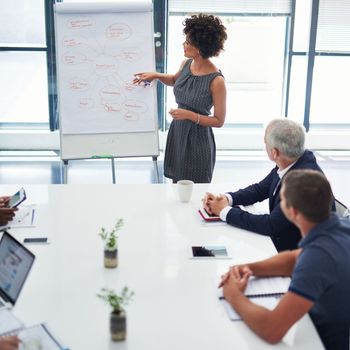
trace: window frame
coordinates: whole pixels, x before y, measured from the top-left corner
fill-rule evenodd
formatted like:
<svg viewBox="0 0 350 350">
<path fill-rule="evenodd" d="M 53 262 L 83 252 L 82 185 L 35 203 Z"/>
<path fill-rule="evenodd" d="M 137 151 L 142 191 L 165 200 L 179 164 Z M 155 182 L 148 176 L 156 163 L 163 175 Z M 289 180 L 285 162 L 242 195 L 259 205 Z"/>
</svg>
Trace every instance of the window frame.
<svg viewBox="0 0 350 350">
<path fill-rule="evenodd" d="M 308 57 L 306 76 L 305 96 L 303 124 L 307 132 L 310 128 L 318 130 L 325 129 L 339 130 L 345 128 L 350 129 L 350 123 L 310 123 L 311 102 L 312 96 L 313 73 L 315 58 L 317 56 L 332 56 L 330 57 L 341 56 L 350 57 L 350 53 L 338 52 L 325 52 L 316 50 L 316 39 L 320 0 L 312 0 L 311 5 L 312 5 L 310 23 L 310 34 L 307 52 L 293 50 L 295 20 L 296 13 L 296 0 L 291 0 L 291 10 L 290 14 L 273 14 L 273 16 L 286 16 L 285 42 L 284 65 L 282 95 L 281 116 L 288 118 L 290 98 L 290 87 L 292 76 L 292 71 L 293 57 L 302 55 Z M 268 14 L 260 13 L 235 13 L 225 12 L 212 13 L 215 15 L 246 16 L 271 16 Z M 263 126 L 263 123 L 259 124 L 243 124 L 237 125 L 233 124 L 225 125 L 225 129 L 237 128 L 245 128 L 250 129 Z M 167 16 L 174 15 L 188 15 L 188 12 L 169 12 Z M 165 106 L 163 103 L 162 107 L 164 116 L 164 110 Z M 168 124 L 165 119 L 165 124 Z M 165 125 L 167 130 L 168 125 Z M 164 1 L 168 3 L 169 0 Z M 166 67 L 166 62 L 164 66 Z"/>
</svg>

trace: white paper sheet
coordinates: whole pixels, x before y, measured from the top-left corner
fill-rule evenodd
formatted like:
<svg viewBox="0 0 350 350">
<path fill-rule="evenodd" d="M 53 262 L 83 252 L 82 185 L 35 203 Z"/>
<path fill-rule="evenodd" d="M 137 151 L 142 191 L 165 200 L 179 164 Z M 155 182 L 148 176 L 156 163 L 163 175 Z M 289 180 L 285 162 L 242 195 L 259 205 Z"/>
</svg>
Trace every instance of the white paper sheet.
<svg viewBox="0 0 350 350">
<path fill-rule="evenodd" d="M 14 316 L 10 310 L 6 309 L 2 309 L 1 311 L 0 309 L 0 335 L 12 331 L 22 328 L 23 324 Z"/>
<path fill-rule="evenodd" d="M 22 205 L 20 206 L 13 220 L 11 221 L 6 225 L 0 226 L 0 231 L 11 228 L 24 228 L 33 227 L 35 226 L 35 222 L 37 207 L 36 203 L 31 205 L 26 205 L 28 206 Z"/>
</svg>

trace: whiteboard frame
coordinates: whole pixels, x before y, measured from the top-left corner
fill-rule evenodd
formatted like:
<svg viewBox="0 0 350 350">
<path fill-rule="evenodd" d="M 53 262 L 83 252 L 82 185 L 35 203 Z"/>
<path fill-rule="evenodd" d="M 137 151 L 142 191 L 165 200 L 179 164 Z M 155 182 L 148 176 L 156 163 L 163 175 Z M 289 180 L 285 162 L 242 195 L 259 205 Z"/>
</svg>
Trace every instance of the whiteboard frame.
<svg viewBox="0 0 350 350">
<path fill-rule="evenodd" d="M 159 139 L 157 101 L 157 91 L 154 92 L 154 120 L 155 130 L 144 132 L 107 133 L 85 134 L 65 134 L 60 130 L 60 156 L 62 160 L 105 158 L 142 157 L 159 157 Z M 106 10 L 110 13 L 113 7 L 115 12 L 125 12 L 129 13 L 136 12 L 151 12 L 151 29 L 153 38 L 154 32 L 153 5 L 151 1 L 140 1 L 141 9 L 136 6 L 130 9 L 130 2 L 125 1 L 116 3 L 58 3 L 54 5 L 56 58 L 57 72 L 57 88 L 58 112 L 60 125 L 62 125 L 61 121 L 60 104 L 61 106 L 59 73 L 60 69 L 59 58 L 59 49 L 57 34 L 58 32 L 57 17 L 60 13 L 65 14 L 70 13 L 75 14 L 94 13 L 105 13 Z M 153 41 L 151 52 L 153 65 L 150 70 L 155 71 L 155 49 Z M 100 6 L 100 11 L 97 11 L 93 4 Z M 116 11 L 115 7 L 117 3 L 120 10 Z M 82 5 L 86 8 L 81 9 Z M 152 88 L 156 89 L 156 86 Z"/>
</svg>

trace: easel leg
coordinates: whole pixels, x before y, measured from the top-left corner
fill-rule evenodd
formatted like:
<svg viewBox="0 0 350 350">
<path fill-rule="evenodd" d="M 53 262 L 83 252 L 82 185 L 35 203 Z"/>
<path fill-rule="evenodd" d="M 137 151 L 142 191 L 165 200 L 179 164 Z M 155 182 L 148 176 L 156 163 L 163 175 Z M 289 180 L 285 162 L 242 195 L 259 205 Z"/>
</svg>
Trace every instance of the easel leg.
<svg viewBox="0 0 350 350">
<path fill-rule="evenodd" d="M 68 160 L 64 160 L 62 161 L 63 163 L 63 170 L 62 168 L 62 164 L 61 167 L 61 183 L 63 184 L 67 184 L 68 182 Z"/>
<path fill-rule="evenodd" d="M 156 175 L 157 182 L 159 185 L 160 181 L 159 172 L 157 162 L 157 157 L 152 157 L 155 171 Z"/>
<path fill-rule="evenodd" d="M 113 184 L 116 184 L 115 171 L 115 167 L 114 158 L 111 158 L 112 174 L 112 180 Z"/>
</svg>

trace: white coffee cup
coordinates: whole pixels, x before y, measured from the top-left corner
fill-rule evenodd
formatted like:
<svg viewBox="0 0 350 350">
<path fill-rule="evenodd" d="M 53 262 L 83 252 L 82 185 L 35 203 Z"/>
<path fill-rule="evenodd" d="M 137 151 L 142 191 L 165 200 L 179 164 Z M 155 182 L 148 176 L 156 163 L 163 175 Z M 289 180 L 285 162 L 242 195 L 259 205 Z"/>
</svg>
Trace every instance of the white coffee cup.
<svg viewBox="0 0 350 350">
<path fill-rule="evenodd" d="M 180 180 L 177 182 L 178 192 L 179 198 L 181 202 L 188 202 L 190 201 L 193 189 L 194 182 L 190 180 Z"/>
</svg>

